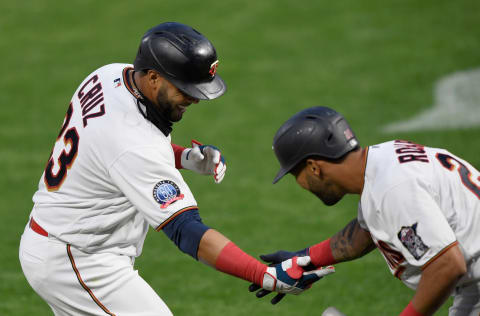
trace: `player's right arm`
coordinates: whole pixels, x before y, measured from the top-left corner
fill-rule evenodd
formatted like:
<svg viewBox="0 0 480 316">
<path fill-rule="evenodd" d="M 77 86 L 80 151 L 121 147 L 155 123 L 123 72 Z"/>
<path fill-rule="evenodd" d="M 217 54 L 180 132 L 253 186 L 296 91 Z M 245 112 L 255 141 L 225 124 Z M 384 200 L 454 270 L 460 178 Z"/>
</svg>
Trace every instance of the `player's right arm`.
<svg viewBox="0 0 480 316">
<path fill-rule="evenodd" d="M 360 225 L 357 218 L 355 218 L 340 231 L 332 237 L 330 239 L 330 247 L 333 257 L 336 262 L 350 261 L 363 256 L 376 248 L 369 232 L 363 229 Z"/>
<path fill-rule="evenodd" d="M 260 256 L 265 261 L 271 263 L 278 263 L 294 256 L 310 255 L 313 265 L 311 268 L 323 267 L 341 262 L 353 260 L 363 256 L 376 248 L 369 232 L 360 227 L 357 217 L 350 222 L 340 231 L 331 237 L 319 243 L 307 248 L 294 252 L 285 251 L 281 250 L 271 254 Z"/>
<path fill-rule="evenodd" d="M 266 262 L 272 264 L 277 264 L 296 256 L 310 256 L 310 264 L 303 269 L 308 270 L 313 270 L 332 265 L 340 262 L 352 260 L 363 256 L 371 251 L 376 247 L 369 232 L 360 227 L 357 217 L 350 222 L 340 231 L 331 237 L 317 244 L 298 251 L 293 252 L 281 250 L 270 254 L 259 256 Z M 259 298 L 264 297 L 272 291 L 261 289 L 255 294 Z M 271 300 L 272 304 L 276 304 L 283 298 L 283 294 L 279 294 Z M 261 288 L 255 284 L 251 284 L 249 288 L 249 292 L 253 292 Z"/>
<path fill-rule="evenodd" d="M 225 159 L 220 150 L 216 147 L 212 145 L 204 145 L 195 140 L 192 139 L 191 148 L 187 148 L 171 143 L 175 158 L 175 167 L 178 169 L 187 169 L 203 175 L 213 175 L 215 183 L 221 183 L 225 175 L 227 167 L 226 164 Z"/>
</svg>

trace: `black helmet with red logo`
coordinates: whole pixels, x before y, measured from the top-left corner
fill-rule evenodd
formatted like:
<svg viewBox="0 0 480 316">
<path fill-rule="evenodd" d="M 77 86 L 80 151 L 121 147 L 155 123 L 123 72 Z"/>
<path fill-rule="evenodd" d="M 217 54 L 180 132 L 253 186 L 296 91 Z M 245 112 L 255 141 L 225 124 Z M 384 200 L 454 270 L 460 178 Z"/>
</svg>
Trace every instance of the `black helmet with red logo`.
<svg viewBox="0 0 480 316">
<path fill-rule="evenodd" d="M 216 73 L 218 62 L 216 51 L 213 45 L 207 38 L 191 27 L 180 23 L 172 22 L 166 22 L 158 25 L 147 31 L 142 38 L 134 64 L 135 71 L 143 71 L 152 69 L 158 72 L 179 89 L 189 96 L 199 99 L 214 99 L 224 94 L 226 90 L 226 84 Z"/>
<path fill-rule="evenodd" d="M 316 156 L 328 159 L 339 159 L 351 151 L 355 150 L 359 145 L 358 141 L 346 120 L 341 114 L 332 109 L 327 107 L 318 106 L 305 109 L 295 114 L 281 126 L 274 137 L 273 144 L 273 149 L 277 158 L 280 163 L 280 168 L 273 182 L 274 183 L 278 182 L 285 174 L 293 170 L 295 166 L 307 158 L 312 156 Z"/>
</svg>

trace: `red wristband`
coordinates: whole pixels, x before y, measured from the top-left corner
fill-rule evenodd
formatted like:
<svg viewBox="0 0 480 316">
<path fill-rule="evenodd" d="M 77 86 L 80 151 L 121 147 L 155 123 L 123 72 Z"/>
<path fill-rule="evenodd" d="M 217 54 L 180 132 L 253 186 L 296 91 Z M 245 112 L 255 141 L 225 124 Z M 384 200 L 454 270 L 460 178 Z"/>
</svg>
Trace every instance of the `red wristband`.
<svg viewBox="0 0 480 316">
<path fill-rule="evenodd" d="M 401 316 L 423 316 L 423 314 L 419 313 L 414 307 L 411 301 L 407 306 L 402 312 L 400 315 Z"/>
<path fill-rule="evenodd" d="M 267 268 L 267 266 L 244 252 L 232 242 L 229 242 L 221 251 L 216 261 L 215 265 L 216 269 L 223 272 L 243 279 L 259 285 L 262 285 L 264 274 Z"/>
<path fill-rule="evenodd" d="M 333 256 L 330 245 L 330 238 L 326 240 L 309 248 L 309 255 L 311 259 L 312 264 L 318 267 L 322 267 L 331 265 L 337 263 Z"/>
<path fill-rule="evenodd" d="M 183 167 L 181 164 L 181 157 L 182 153 L 185 149 L 184 147 L 171 143 L 172 148 L 174 152 L 175 160 L 175 165 L 177 169 L 182 169 Z"/>
</svg>

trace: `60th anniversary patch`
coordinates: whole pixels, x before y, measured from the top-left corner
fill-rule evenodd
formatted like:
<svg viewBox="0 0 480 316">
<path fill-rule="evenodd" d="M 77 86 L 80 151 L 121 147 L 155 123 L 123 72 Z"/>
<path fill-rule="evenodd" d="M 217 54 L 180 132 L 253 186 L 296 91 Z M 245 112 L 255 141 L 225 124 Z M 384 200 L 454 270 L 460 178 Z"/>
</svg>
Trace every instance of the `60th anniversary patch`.
<svg viewBox="0 0 480 316">
<path fill-rule="evenodd" d="M 184 195 L 180 191 L 179 187 L 172 181 L 168 180 L 162 180 L 156 184 L 153 190 L 153 196 L 156 201 L 161 205 L 161 208 L 166 208 L 171 204 L 175 202 L 184 198 Z"/>
</svg>

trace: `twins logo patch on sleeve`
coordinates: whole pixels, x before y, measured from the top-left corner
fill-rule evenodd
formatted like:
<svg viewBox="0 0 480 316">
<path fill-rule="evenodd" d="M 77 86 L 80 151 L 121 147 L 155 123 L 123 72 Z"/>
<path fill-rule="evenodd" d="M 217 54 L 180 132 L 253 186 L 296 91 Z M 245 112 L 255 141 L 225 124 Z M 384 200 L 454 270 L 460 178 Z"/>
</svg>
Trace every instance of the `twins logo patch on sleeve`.
<svg viewBox="0 0 480 316">
<path fill-rule="evenodd" d="M 417 227 L 418 223 L 416 223 L 411 226 L 403 226 L 398 233 L 398 238 L 417 261 L 428 251 L 429 247 L 423 243 L 421 237 L 417 235 Z"/>
<path fill-rule="evenodd" d="M 179 187 L 172 181 L 168 180 L 162 180 L 156 184 L 153 190 L 153 196 L 156 201 L 161 205 L 161 208 L 166 208 L 171 204 L 175 202 L 184 198 L 184 195 L 180 191 Z"/>
</svg>

